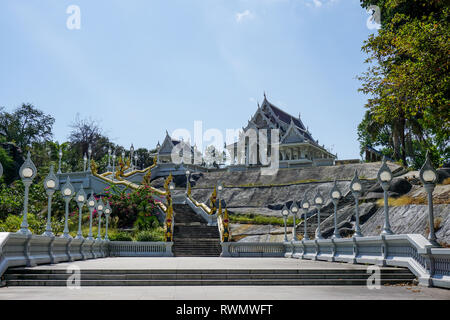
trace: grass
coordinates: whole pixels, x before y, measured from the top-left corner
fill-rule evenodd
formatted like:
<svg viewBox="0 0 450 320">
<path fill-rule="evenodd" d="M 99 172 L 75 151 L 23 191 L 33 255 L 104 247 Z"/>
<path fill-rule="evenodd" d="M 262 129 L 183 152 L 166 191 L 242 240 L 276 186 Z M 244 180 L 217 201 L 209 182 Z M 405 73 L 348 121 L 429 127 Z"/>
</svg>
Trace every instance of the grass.
<svg viewBox="0 0 450 320">
<path fill-rule="evenodd" d="M 284 226 L 284 219 L 280 217 L 267 216 L 252 214 L 253 213 L 242 214 L 230 213 L 229 218 L 231 223 L 249 224 L 260 225 L 275 225 Z M 293 225 L 293 218 L 291 217 L 287 219 L 287 225 Z M 301 219 L 297 219 L 296 222 L 299 223 L 303 220 Z"/>
<path fill-rule="evenodd" d="M 403 206 L 416 204 L 414 205 L 424 205 L 428 204 L 428 200 L 424 197 L 413 197 L 406 195 L 405 195 L 398 198 L 393 198 L 389 197 L 388 200 L 388 205 L 391 206 Z M 434 197 L 433 200 L 433 204 L 449 204 L 450 200 L 445 198 L 439 197 Z M 384 206 L 384 199 L 377 199 L 376 204 L 380 207 Z"/>
</svg>

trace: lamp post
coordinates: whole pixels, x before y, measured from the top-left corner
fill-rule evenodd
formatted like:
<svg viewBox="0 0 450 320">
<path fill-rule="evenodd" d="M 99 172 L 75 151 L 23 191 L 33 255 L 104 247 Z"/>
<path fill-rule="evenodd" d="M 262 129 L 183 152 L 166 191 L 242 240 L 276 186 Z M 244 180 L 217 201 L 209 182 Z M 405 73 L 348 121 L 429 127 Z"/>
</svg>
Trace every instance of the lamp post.
<svg viewBox="0 0 450 320">
<path fill-rule="evenodd" d="M 219 200 L 221 198 L 221 194 L 223 190 L 223 185 L 221 181 L 219 181 L 219 183 L 217 185 L 218 196 Z"/>
<path fill-rule="evenodd" d="M 355 173 L 350 185 L 350 187 L 352 194 L 355 199 L 355 232 L 352 237 L 361 237 L 363 236 L 360 229 L 359 216 L 359 198 L 362 192 L 362 185 L 360 179 L 359 181 L 357 170 L 355 170 Z"/>
<path fill-rule="evenodd" d="M 134 156 L 135 164 L 134 166 L 136 171 L 138 168 L 137 163 L 138 157 L 137 152 Z"/>
<path fill-rule="evenodd" d="M 428 240 L 434 245 L 438 246 L 437 238 L 435 234 L 434 225 L 433 199 L 432 194 L 434 190 L 437 179 L 437 172 L 433 167 L 430 158 L 429 151 L 426 155 L 426 160 L 424 164 L 420 170 L 419 175 L 420 179 L 423 184 L 428 196 L 428 201 L 429 223 L 429 230 Z"/>
<path fill-rule="evenodd" d="M 47 176 L 44 181 L 44 188 L 48 197 L 48 209 L 47 219 L 46 230 L 43 234 L 43 236 L 53 237 L 54 235 L 52 231 L 51 220 L 51 211 L 52 197 L 55 192 L 59 187 L 59 179 L 55 176 L 54 171 L 53 165 L 51 165 L 49 174 Z"/>
<path fill-rule="evenodd" d="M 94 240 L 92 232 L 92 228 L 93 212 L 97 206 L 97 202 L 93 194 L 93 192 L 91 192 L 90 198 L 89 198 L 87 203 L 90 213 L 89 231 L 88 240 Z"/>
<path fill-rule="evenodd" d="M 91 171 L 91 163 L 92 149 L 91 144 L 89 144 L 88 149 L 88 171 Z"/>
<path fill-rule="evenodd" d="M 115 152 L 114 152 L 112 157 L 113 161 L 112 169 L 113 175 L 112 179 L 114 180 L 115 178 L 115 168 L 116 156 Z"/>
<path fill-rule="evenodd" d="M 133 157 L 134 152 L 134 148 L 133 143 L 130 148 L 130 158 L 131 168 L 132 172 L 134 170 Z"/>
<path fill-rule="evenodd" d="M 296 217 L 299 210 L 299 209 L 295 201 L 293 201 L 292 206 L 291 204 L 290 210 L 292 214 L 293 218 L 293 241 L 298 241 L 298 239 L 296 229 Z"/>
<path fill-rule="evenodd" d="M 87 158 L 86 153 L 84 153 L 83 160 L 83 171 L 86 171 Z"/>
<path fill-rule="evenodd" d="M 108 227 L 109 217 L 112 212 L 109 201 L 108 200 L 105 209 L 105 217 L 106 221 L 105 234 L 104 240 L 107 241 L 109 241 L 108 234 Z"/>
<path fill-rule="evenodd" d="M 382 187 L 384 194 L 384 213 L 385 219 L 383 229 L 381 234 L 386 235 L 393 234 L 389 221 L 389 214 L 388 195 L 387 191 L 388 191 L 390 184 L 392 180 L 392 174 L 389 168 L 386 163 L 386 158 L 383 156 L 382 165 L 377 175 L 377 179 Z"/>
<path fill-rule="evenodd" d="M 323 239 L 323 237 L 321 233 L 321 225 L 320 227 L 321 219 L 320 211 L 324 203 L 324 200 L 319 190 L 317 190 L 317 192 L 314 198 L 314 202 L 318 210 L 318 226 L 316 232 L 315 238 L 318 239 Z"/>
<path fill-rule="evenodd" d="M 32 183 L 32 181 L 35 177 L 37 173 L 37 170 L 35 166 L 30 157 L 30 152 L 28 151 L 26 160 L 22 165 L 19 171 L 19 174 L 25 187 L 24 201 L 23 218 L 20 230 L 17 232 L 26 235 L 32 233 L 28 228 L 28 219 L 27 221 L 28 208 L 29 188 Z"/>
<path fill-rule="evenodd" d="M 288 242 L 287 233 L 287 218 L 289 214 L 289 211 L 286 205 L 285 204 L 281 211 L 282 217 L 283 215 L 284 225 L 284 242 Z"/>
<path fill-rule="evenodd" d="M 189 179 L 190 175 L 190 171 L 188 170 L 186 170 L 185 174 L 186 172 L 186 195 L 187 197 L 188 193 L 190 183 Z"/>
<path fill-rule="evenodd" d="M 62 173 L 61 168 L 61 162 L 63 153 L 62 150 L 61 146 L 58 153 L 59 159 L 59 165 L 57 173 L 60 174 Z"/>
<path fill-rule="evenodd" d="M 172 182 L 170 182 L 169 185 L 169 190 L 172 191 L 175 189 L 175 184 Z"/>
<path fill-rule="evenodd" d="M 107 169 L 110 173 L 111 169 L 111 162 L 110 164 L 111 156 L 111 151 L 112 153 L 111 147 L 108 147 L 108 164 Z"/>
<path fill-rule="evenodd" d="M 334 184 L 334 185 L 330 192 L 330 198 L 331 198 L 334 205 L 334 232 L 332 236 L 333 239 L 337 238 L 341 238 L 339 231 L 337 227 L 337 208 L 338 202 L 342 195 L 338 187 L 337 188 L 337 183 L 335 179 Z"/>
<path fill-rule="evenodd" d="M 309 240 L 309 237 L 307 231 L 307 216 L 308 210 L 310 206 L 308 199 L 307 201 L 307 196 L 305 193 L 305 196 L 303 200 L 302 199 L 301 207 L 303 208 L 304 212 L 304 234 L 303 239 L 305 240 Z"/>
<path fill-rule="evenodd" d="M 101 197 L 97 203 L 97 207 L 96 207 L 98 214 L 98 232 L 96 240 L 101 241 L 101 219 L 102 213 L 104 209 L 104 204 Z"/>
<path fill-rule="evenodd" d="M 67 177 L 66 183 L 62 186 L 62 194 L 65 201 L 65 225 L 63 233 L 62 238 L 66 238 L 70 239 L 72 238 L 69 233 L 68 223 L 69 215 L 69 203 L 74 195 L 74 188 L 70 182 L 70 177 Z"/>
<path fill-rule="evenodd" d="M 76 239 L 83 239 L 82 232 L 81 223 L 82 225 L 82 209 L 86 201 L 86 195 L 84 191 L 82 184 L 76 196 L 76 200 L 79 210 L 78 233 L 77 231 L 77 234 Z"/>
</svg>

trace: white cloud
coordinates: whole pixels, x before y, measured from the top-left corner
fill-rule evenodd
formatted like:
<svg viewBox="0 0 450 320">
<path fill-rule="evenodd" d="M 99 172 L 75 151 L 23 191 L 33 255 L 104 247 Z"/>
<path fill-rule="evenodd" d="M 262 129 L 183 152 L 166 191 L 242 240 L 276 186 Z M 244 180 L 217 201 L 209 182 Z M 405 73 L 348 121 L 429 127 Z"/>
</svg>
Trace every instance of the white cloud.
<svg viewBox="0 0 450 320">
<path fill-rule="evenodd" d="M 314 6 L 317 7 L 321 7 L 322 6 L 322 2 L 319 0 L 313 0 Z"/>
<path fill-rule="evenodd" d="M 248 9 L 241 13 L 236 13 L 235 18 L 238 23 L 242 22 L 245 19 L 250 19 L 254 17 L 253 13 L 251 13 Z"/>
</svg>

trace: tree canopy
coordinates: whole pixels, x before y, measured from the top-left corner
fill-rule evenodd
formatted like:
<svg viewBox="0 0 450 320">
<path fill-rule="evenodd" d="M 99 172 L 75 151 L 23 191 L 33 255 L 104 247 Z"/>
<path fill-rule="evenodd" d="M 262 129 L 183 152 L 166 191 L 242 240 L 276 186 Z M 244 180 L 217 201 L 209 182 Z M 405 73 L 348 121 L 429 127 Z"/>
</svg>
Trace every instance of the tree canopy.
<svg viewBox="0 0 450 320">
<path fill-rule="evenodd" d="M 370 96 L 366 105 L 368 110 L 358 128 L 358 138 L 361 145 L 361 152 L 368 145 L 382 147 L 385 154 L 404 163 L 418 167 L 422 164 L 426 151 L 431 150 L 434 163 L 439 164 L 449 160 L 450 152 L 449 140 L 450 134 L 449 81 L 449 55 L 450 49 L 449 32 L 449 9 L 443 0 L 362 0 L 361 4 L 365 9 L 374 4 L 380 8 L 382 26 L 377 35 L 371 34 L 361 49 L 369 55 L 366 62 L 369 66 L 366 72 L 358 77 L 362 84 L 360 91 Z"/>
</svg>

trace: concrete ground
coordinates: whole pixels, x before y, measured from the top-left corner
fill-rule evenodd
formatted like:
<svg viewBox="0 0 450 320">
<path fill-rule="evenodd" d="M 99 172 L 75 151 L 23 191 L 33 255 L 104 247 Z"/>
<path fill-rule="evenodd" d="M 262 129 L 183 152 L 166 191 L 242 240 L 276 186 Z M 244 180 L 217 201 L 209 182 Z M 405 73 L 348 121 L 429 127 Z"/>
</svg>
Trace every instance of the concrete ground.
<svg viewBox="0 0 450 320">
<path fill-rule="evenodd" d="M 383 286 L 379 289 L 370 289 L 365 286 L 169 286 L 137 287 L 82 287 L 78 289 L 71 289 L 64 287 L 8 287 L 0 288 L 0 300 L 16 299 L 23 300 L 41 299 L 76 300 L 112 300 L 116 299 L 125 300 L 286 300 L 319 299 L 333 299 L 340 300 L 347 299 L 370 300 L 400 300 L 429 299 L 450 300 L 450 290 L 415 286 Z M 282 258 L 202 258 L 179 257 L 175 258 L 110 258 L 64 263 L 50 266 L 46 265 L 33 267 L 37 269 L 65 269 L 70 265 L 76 264 L 82 269 L 299 269 L 364 269 L 368 266 L 342 263 L 334 263 Z"/>
</svg>

